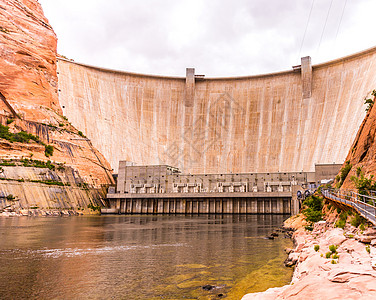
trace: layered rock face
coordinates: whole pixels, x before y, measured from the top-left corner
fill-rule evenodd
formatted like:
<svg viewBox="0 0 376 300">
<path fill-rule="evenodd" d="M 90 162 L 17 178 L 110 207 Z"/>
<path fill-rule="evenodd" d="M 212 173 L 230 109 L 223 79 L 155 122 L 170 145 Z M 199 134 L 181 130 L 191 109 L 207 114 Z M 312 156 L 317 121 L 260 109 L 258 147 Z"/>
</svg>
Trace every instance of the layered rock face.
<svg viewBox="0 0 376 300">
<path fill-rule="evenodd" d="M 86 203 L 92 201 L 92 196 L 86 193 L 88 185 L 93 189 L 98 189 L 113 182 L 110 166 L 104 157 L 92 146 L 91 141 L 69 123 L 68 119 L 63 115 L 57 96 L 57 75 L 56 68 L 57 54 L 56 50 L 57 40 L 55 33 L 44 16 L 42 9 L 37 0 L 10 0 L 0 2 L 0 93 L 0 124 L 9 127 L 9 132 L 14 134 L 23 131 L 38 137 L 40 141 L 17 142 L 2 134 L 3 139 L 0 139 L 0 156 L 1 164 L 7 163 L 11 160 L 19 161 L 25 158 L 45 161 L 50 160 L 71 168 L 78 178 L 82 179 L 85 184 L 85 189 L 79 193 L 81 198 L 87 194 Z M 22 182 L 22 174 L 17 178 L 8 178 L 0 174 L 0 188 L 3 192 L 0 197 L 14 196 L 19 199 L 19 203 L 30 204 L 30 200 L 35 198 L 36 204 L 43 209 L 56 195 L 50 192 L 42 192 L 27 196 L 23 191 Z M 75 193 L 67 193 L 60 202 L 74 202 Z M 52 156 L 47 157 L 45 153 L 45 145 L 51 145 L 54 149 Z M 40 190 L 47 191 L 52 190 L 42 186 Z M 105 190 L 100 193 L 94 193 L 105 197 Z M 38 190 L 37 183 L 32 183 L 33 188 Z M 78 189 L 74 182 L 67 182 Z"/>
<path fill-rule="evenodd" d="M 0 92 L 2 92 L 14 109 L 24 118 L 30 120 L 47 122 L 49 118 L 38 108 L 41 106 L 48 107 L 60 113 L 57 92 L 56 57 L 57 38 L 52 28 L 43 14 L 42 8 L 38 2 L 34 0 L 23 0 L 21 1 L 1 1 L 0 6 L 0 73 L 1 77 L 0 84 Z"/>
<path fill-rule="evenodd" d="M 64 60 L 58 61 L 59 79 L 59 99 L 65 113 L 76 127 L 81 128 L 110 162 L 116 173 L 119 160 L 128 160 L 140 164 L 167 164 L 179 167 L 186 172 L 197 173 L 221 173 L 297 171 L 313 171 L 315 163 L 342 163 L 365 115 L 363 99 L 376 83 L 376 48 L 347 57 L 312 67 L 312 92 L 303 98 L 304 81 L 300 70 L 237 78 L 196 78 L 190 81 L 185 78 L 176 78 L 127 73 L 92 67 Z"/>
<path fill-rule="evenodd" d="M 366 177 L 369 177 L 376 174 L 376 144 L 375 140 L 376 134 L 376 109 L 373 105 L 369 110 L 359 129 L 355 139 L 351 147 L 347 156 L 346 161 L 348 161 L 352 164 L 352 168 L 345 180 L 342 186 L 343 189 L 350 189 L 354 188 L 354 184 L 351 179 L 352 176 L 355 176 L 357 168 L 360 168 Z M 371 95 L 371 90 L 366 98 L 372 99 L 374 103 L 376 100 L 376 96 Z M 373 87 L 376 89 L 376 86 Z"/>
</svg>

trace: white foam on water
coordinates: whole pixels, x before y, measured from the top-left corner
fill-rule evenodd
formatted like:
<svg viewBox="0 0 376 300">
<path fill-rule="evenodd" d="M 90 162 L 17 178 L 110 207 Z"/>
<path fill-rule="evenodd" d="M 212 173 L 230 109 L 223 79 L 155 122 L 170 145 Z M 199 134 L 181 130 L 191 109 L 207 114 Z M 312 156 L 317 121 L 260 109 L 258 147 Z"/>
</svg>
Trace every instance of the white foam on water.
<svg viewBox="0 0 376 300">
<path fill-rule="evenodd" d="M 183 243 L 177 243 L 175 244 L 148 245 L 142 246 L 108 246 L 97 248 L 86 248 L 82 249 L 78 248 L 51 249 L 46 249 L 30 250 L 26 251 L 26 255 L 40 255 L 44 257 L 53 258 L 58 258 L 62 256 L 69 257 L 73 257 L 85 255 L 99 255 L 116 252 L 145 249 L 154 249 L 162 247 L 182 247 L 187 245 Z"/>
</svg>

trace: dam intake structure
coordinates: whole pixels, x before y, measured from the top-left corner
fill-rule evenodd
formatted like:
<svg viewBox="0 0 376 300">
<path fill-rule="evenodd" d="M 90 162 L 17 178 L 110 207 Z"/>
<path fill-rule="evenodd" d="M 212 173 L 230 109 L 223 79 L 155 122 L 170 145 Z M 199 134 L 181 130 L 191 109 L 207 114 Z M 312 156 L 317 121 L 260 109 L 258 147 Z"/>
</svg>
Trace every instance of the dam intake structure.
<svg viewBox="0 0 376 300">
<path fill-rule="evenodd" d="M 135 166 L 126 161 L 120 161 L 116 189 L 112 187 L 107 195 L 109 207 L 102 209 L 102 213 L 137 214 L 296 214 L 299 210 L 298 192 L 301 193 L 315 187 L 317 183 L 334 178 L 338 172 L 341 165 L 332 164 L 315 166 L 315 172 L 255 173 L 211 174 L 182 174 L 178 168 L 165 165 L 143 166 Z"/>
</svg>

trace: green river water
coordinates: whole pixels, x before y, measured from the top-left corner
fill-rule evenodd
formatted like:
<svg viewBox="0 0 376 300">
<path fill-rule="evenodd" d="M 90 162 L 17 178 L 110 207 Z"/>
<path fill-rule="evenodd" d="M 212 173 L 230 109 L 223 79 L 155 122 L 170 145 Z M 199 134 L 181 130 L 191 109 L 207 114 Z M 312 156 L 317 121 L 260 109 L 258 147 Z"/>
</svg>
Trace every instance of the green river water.
<svg viewBox="0 0 376 300">
<path fill-rule="evenodd" d="M 264 239 L 275 229 L 279 227 L 287 216 L 271 215 L 248 215 L 146 216 L 130 216 L 51 217 L 43 218 L 18 217 L 14 218 L 0 218 L 0 299 L 181 299 L 240 299 L 246 293 L 266 290 L 267 288 L 288 284 L 292 275 L 292 270 L 284 267 L 283 262 L 286 257 L 284 247 L 291 247 L 291 241 L 281 236 L 273 240 Z M 209 292 L 201 288 L 205 285 L 217 286 Z"/>
</svg>

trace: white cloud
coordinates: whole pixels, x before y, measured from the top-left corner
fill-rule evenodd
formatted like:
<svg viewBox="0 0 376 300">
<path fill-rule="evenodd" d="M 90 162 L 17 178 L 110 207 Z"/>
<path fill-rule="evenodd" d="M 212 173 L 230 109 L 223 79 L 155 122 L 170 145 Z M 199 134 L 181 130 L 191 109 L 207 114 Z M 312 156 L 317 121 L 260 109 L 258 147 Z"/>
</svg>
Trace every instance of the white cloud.
<svg viewBox="0 0 376 300">
<path fill-rule="evenodd" d="M 206 0 L 105 0 L 76 1 L 70 0 L 39 0 L 50 22 L 58 36 L 58 52 L 83 63 L 135 72 L 185 76 L 185 67 L 195 67 L 197 72 L 211 76 L 228 76 L 256 74 L 290 69 L 292 65 L 299 64 L 300 56 L 311 55 L 314 63 L 318 63 L 368 48 L 376 45 L 373 14 L 376 10 L 376 1 L 370 0 L 347 1 L 346 9 L 339 28 L 342 11 L 346 0 L 333 0 L 325 29 L 323 30 L 331 0 L 315 0 L 302 49 L 300 50 L 312 0 L 239 0 L 235 2 L 231 0 L 210 1 Z M 319 48 L 319 42 L 322 35 L 322 41 Z"/>
</svg>

